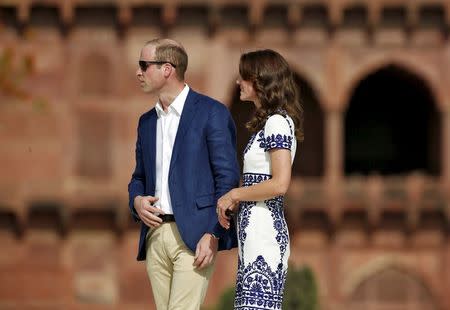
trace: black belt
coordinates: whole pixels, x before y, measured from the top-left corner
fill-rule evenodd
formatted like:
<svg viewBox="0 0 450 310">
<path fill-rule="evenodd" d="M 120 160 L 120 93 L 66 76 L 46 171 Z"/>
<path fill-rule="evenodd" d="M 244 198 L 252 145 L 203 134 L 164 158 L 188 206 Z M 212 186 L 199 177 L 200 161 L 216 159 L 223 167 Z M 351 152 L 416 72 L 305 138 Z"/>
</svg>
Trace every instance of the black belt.
<svg viewBox="0 0 450 310">
<path fill-rule="evenodd" d="M 158 217 L 162 219 L 163 223 L 171 222 L 175 222 L 175 218 L 173 214 L 159 214 Z"/>
</svg>

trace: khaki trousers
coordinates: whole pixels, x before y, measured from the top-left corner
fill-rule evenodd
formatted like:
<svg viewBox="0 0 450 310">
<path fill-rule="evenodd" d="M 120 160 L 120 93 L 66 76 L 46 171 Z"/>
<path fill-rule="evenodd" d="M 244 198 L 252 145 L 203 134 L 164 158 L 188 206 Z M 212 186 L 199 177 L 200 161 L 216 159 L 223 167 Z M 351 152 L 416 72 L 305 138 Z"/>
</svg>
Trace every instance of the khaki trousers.
<svg viewBox="0 0 450 310">
<path fill-rule="evenodd" d="M 151 229 L 147 235 L 147 251 L 146 266 L 148 275 L 151 283 L 154 299 L 158 310 L 199 310 L 206 294 L 208 283 L 213 271 L 214 262 L 209 266 L 201 270 L 197 270 L 194 265 L 194 253 L 188 249 L 182 240 L 175 222 L 164 223 L 155 229 Z"/>
</svg>

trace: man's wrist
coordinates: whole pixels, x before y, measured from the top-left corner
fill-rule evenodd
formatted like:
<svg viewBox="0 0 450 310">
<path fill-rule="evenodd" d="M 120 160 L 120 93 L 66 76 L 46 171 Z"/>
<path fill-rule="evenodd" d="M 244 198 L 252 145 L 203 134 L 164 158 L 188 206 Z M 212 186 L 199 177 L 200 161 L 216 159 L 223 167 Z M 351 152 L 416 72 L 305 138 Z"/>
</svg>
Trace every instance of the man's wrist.
<svg viewBox="0 0 450 310">
<path fill-rule="evenodd" d="M 139 195 L 134 197 L 133 206 L 131 208 L 131 213 L 133 217 L 136 222 L 141 222 L 141 220 L 140 218 L 136 207 L 139 203 L 138 198 L 142 198 L 143 197 Z"/>
<path fill-rule="evenodd" d="M 213 233 L 211 232 L 206 233 L 210 235 L 215 239 L 218 240 L 221 239 Z"/>
<path fill-rule="evenodd" d="M 139 195 L 137 195 L 134 199 L 134 207 L 137 207 L 135 206 L 139 203 L 139 199 L 143 197 Z"/>
</svg>

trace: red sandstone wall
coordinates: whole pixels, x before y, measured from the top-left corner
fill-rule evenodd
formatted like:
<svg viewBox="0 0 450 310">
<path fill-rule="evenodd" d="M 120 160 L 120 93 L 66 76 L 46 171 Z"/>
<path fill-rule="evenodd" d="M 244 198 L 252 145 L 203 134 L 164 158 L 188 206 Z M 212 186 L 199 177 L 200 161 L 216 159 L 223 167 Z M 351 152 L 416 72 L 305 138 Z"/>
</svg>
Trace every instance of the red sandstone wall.
<svg viewBox="0 0 450 310">
<path fill-rule="evenodd" d="M 448 229 L 448 216 L 450 168 L 449 50 L 448 31 L 448 1 L 436 1 L 443 12 L 445 27 L 424 25 L 417 17 L 424 2 L 395 4 L 391 1 L 362 1 L 367 14 L 365 27 L 345 27 L 347 1 L 321 1 L 318 15 L 309 15 L 307 2 L 297 1 L 277 11 L 275 2 L 223 2 L 222 18 L 216 20 L 214 10 L 201 0 L 197 7 L 187 1 L 180 12 L 169 2 L 146 1 L 136 2 L 107 1 L 97 10 L 87 12 L 81 21 L 77 19 L 77 7 L 94 8 L 96 1 L 42 1 L 12 1 L 1 2 L 0 55 L 10 48 L 14 56 L 6 76 L 26 97 L 0 89 L 0 280 L 0 309 L 150 309 L 152 295 L 143 265 L 135 261 L 137 227 L 129 221 L 126 188 L 132 169 L 136 126 L 139 115 L 151 107 L 155 101 L 139 92 L 134 76 L 139 49 L 148 38 L 166 35 L 182 41 L 190 55 L 188 84 L 232 106 L 239 53 L 251 48 L 268 47 L 280 50 L 299 75 L 311 84 L 323 114 L 324 127 L 323 146 L 323 175 L 307 178 L 300 176 L 294 180 L 289 194 L 288 218 L 291 229 L 291 259 L 295 266 L 306 264 L 312 267 L 317 278 L 322 309 L 361 309 L 354 300 L 372 300 L 365 295 L 365 285 L 382 296 L 382 288 L 391 282 L 392 300 L 401 302 L 405 309 L 450 309 L 447 293 L 450 288 Z M 374 176 L 353 178 L 345 176 L 343 164 L 343 122 L 354 88 L 372 72 L 393 63 L 419 77 L 432 93 L 441 121 L 440 150 L 441 170 L 438 176 L 412 174 L 394 179 Z M 236 252 L 220 254 L 206 300 L 206 306 L 214 306 L 223 290 L 234 283 Z M 389 27 L 383 24 L 383 8 L 406 8 L 406 23 Z M 321 20 L 321 7 L 329 11 L 326 24 L 303 26 L 308 15 Z M 395 274 L 384 283 L 375 276 L 392 269 L 404 271 L 411 279 Z M 159 20 L 137 22 L 141 4 Z M 418 287 L 404 283 L 418 283 L 427 288 L 423 305 L 415 298 Z M 21 63 L 31 60 L 33 70 L 21 77 Z M 108 158 L 104 166 L 91 157 L 93 152 Z M 39 6 L 57 11 L 39 13 Z M 92 166 L 97 167 L 94 173 L 85 173 Z M 98 146 L 97 139 L 110 141 Z M 383 300 L 374 298 L 373 305 Z M 431 299 L 437 306 L 428 306 Z"/>
</svg>

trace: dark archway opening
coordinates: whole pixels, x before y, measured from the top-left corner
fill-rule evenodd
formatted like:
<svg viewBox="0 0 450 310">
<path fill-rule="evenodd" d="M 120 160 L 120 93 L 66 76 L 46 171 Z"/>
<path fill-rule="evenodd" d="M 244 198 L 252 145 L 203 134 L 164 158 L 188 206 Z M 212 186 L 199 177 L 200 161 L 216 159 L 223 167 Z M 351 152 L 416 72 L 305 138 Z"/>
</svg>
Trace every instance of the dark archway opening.
<svg viewBox="0 0 450 310">
<path fill-rule="evenodd" d="M 238 161 L 240 165 L 241 171 L 243 167 L 243 153 L 246 146 L 251 136 L 245 125 L 251 118 L 255 110 L 255 105 L 251 102 L 244 102 L 240 101 L 240 91 L 237 85 L 233 94 L 231 108 L 231 113 L 233 118 L 236 125 L 237 139 L 237 155 Z"/>
<path fill-rule="evenodd" d="M 432 95 L 424 81 L 396 65 L 389 65 L 368 76 L 357 86 L 351 99 L 345 119 L 345 174 L 363 174 L 378 173 L 382 175 L 392 175 L 405 174 L 415 171 L 419 171 L 431 175 L 438 175 L 440 171 L 440 118 Z"/>
<path fill-rule="evenodd" d="M 293 176 L 314 177 L 323 176 L 323 164 L 324 160 L 323 141 L 323 114 L 314 91 L 308 82 L 296 74 L 295 78 L 300 91 L 300 96 L 304 111 L 304 126 L 305 138 L 304 142 L 297 144 L 297 151 L 293 166 Z M 253 103 L 249 102 L 243 102 L 239 100 L 239 88 L 236 87 L 232 98 L 231 111 L 237 130 L 237 147 L 238 157 L 242 169 L 242 154 L 251 136 L 245 126 L 252 116 L 255 110 Z"/>
<path fill-rule="evenodd" d="M 297 144 L 297 151 L 293 166 L 293 176 L 310 177 L 319 177 L 324 175 L 324 118 L 323 113 L 316 95 L 310 84 L 304 79 L 297 74 L 295 77 L 299 90 L 300 98 L 304 113 L 304 125 L 303 123 L 305 138 L 303 142 Z"/>
</svg>

